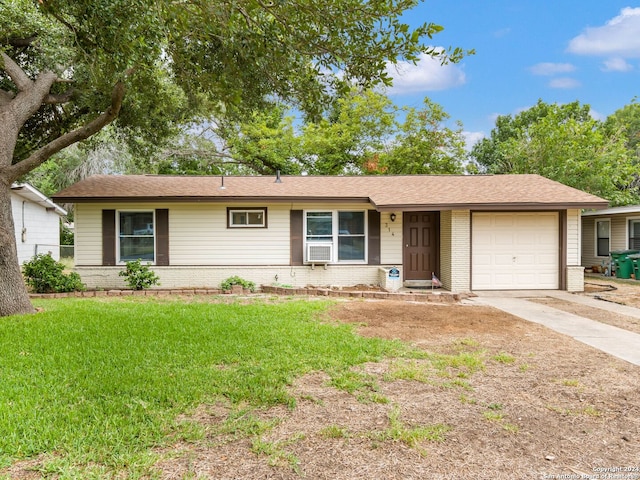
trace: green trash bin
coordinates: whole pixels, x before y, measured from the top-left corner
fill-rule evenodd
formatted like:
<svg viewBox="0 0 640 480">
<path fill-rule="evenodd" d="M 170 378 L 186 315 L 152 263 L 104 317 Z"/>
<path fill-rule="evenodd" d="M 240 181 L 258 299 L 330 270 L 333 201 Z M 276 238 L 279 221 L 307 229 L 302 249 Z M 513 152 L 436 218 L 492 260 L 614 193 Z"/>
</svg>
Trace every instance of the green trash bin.
<svg viewBox="0 0 640 480">
<path fill-rule="evenodd" d="M 640 254 L 640 251 L 636 250 L 621 250 L 619 251 L 611 251 L 610 254 L 612 258 L 612 261 L 615 265 L 615 273 L 617 278 L 626 279 L 630 279 L 633 271 L 633 263 L 629 256 L 629 255 Z"/>
<path fill-rule="evenodd" d="M 634 275 L 635 280 L 640 280 L 640 254 L 632 254 L 627 257 L 632 263 L 632 267 Z"/>
</svg>

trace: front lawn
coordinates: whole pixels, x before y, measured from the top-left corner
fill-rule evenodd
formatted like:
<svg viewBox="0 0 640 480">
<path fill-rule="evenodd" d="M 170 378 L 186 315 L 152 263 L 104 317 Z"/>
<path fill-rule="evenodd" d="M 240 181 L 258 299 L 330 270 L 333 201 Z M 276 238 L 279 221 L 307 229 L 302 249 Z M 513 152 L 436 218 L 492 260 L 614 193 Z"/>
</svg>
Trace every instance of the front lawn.
<svg viewBox="0 0 640 480">
<path fill-rule="evenodd" d="M 234 405 L 267 406 L 279 403 L 294 405 L 285 388 L 296 377 L 313 370 L 323 370 L 335 376 L 351 366 L 401 352 L 405 348 L 399 343 L 356 336 L 351 326 L 319 322 L 330 303 L 317 301 L 271 302 L 267 300 L 248 304 L 211 303 L 197 300 L 130 299 L 73 299 L 39 300 L 36 306 L 44 310 L 38 314 L 0 319 L 0 470 L 18 460 L 44 455 L 49 473 L 77 472 L 89 465 L 97 475 L 124 472 L 130 476 L 144 474 L 153 462 L 152 449 L 194 434 L 188 423 L 178 421 L 178 417 L 199 405 L 224 400 Z"/>
</svg>

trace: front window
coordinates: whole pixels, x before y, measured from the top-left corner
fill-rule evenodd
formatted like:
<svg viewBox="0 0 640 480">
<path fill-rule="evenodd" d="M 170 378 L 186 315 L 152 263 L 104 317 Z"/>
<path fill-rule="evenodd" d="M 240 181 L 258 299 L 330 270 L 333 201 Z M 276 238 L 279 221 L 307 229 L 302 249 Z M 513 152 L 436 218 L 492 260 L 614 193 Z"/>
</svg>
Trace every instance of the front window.
<svg viewBox="0 0 640 480">
<path fill-rule="evenodd" d="M 633 219 L 629 221 L 629 230 L 628 248 L 634 250 L 640 250 L 640 219 Z"/>
<path fill-rule="evenodd" d="M 307 212 L 307 222 L 306 229 L 308 241 L 320 241 L 333 242 L 333 212 L 330 211 L 326 212 Z"/>
<path fill-rule="evenodd" d="M 365 216 L 363 211 L 356 212 L 338 212 L 338 261 L 361 260 L 365 260 Z"/>
<path fill-rule="evenodd" d="M 228 209 L 228 226 L 231 228 L 264 228 L 267 226 L 266 221 L 266 214 L 267 212 L 266 208 L 251 208 L 247 209 Z"/>
<path fill-rule="evenodd" d="M 118 245 L 119 262 L 124 263 L 128 261 L 134 261 L 138 259 L 149 262 L 154 262 L 155 258 L 155 239 L 154 216 L 153 211 L 135 212 L 124 212 L 119 212 L 118 231 Z"/>
<path fill-rule="evenodd" d="M 310 211 L 305 214 L 305 225 L 307 252 L 322 250 L 323 254 L 331 252 L 331 261 L 346 262 L 361 262 L 366 260 L 366 219 L 365 211 Z M 308 263 L 312 260 L 307 258 Z M 308 257 L 313 254 L 308 253 Z"/>
<path fill-rule="evenodd" d="M 596 256 L 603 257 L 608 256 L 610 252 L 610 220 L 602 220 L 600 221 L 596 221 Z"/>
</svg>

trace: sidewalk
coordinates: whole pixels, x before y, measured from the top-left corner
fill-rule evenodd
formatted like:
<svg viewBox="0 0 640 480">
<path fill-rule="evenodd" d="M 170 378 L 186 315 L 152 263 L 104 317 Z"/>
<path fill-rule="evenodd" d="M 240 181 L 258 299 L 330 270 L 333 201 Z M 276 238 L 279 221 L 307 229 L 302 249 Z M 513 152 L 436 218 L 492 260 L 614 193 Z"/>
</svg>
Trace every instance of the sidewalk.
<svg viewBox="0 0 640 480">
<path fill-rule="evenodd" d="M 471 303 L 491 306 L 529 321 L 541 324 L 555 331 L 569 336 L 579 341 L 636 365 L 640 365 L 640 334 L 635 333 L 553 308 L 549 306 L 527 301 L 527 299 L 539 297 L 552 297 L 637 318 L 640 318 L 640 309 L 616 304 L 562 291 L 485 291 L 476 293 L 477 297 L 465 300 L 465 303 Z"/>
</svg>

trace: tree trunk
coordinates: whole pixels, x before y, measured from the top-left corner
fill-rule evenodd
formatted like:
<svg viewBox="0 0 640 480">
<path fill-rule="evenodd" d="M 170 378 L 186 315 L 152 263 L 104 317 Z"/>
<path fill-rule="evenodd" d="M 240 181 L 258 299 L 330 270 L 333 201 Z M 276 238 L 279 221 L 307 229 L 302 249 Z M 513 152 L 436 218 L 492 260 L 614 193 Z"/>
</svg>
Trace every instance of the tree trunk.
<svg viewBox="0 0 640 480">
<path fill-rule="evenodd" d="M 14 224 L 12 213 L 10 186 L 0 183 L 0 317 L 10 315 L 31 313 L 35 311 L 30 302 L 18 260 Z"/>
</svg>

